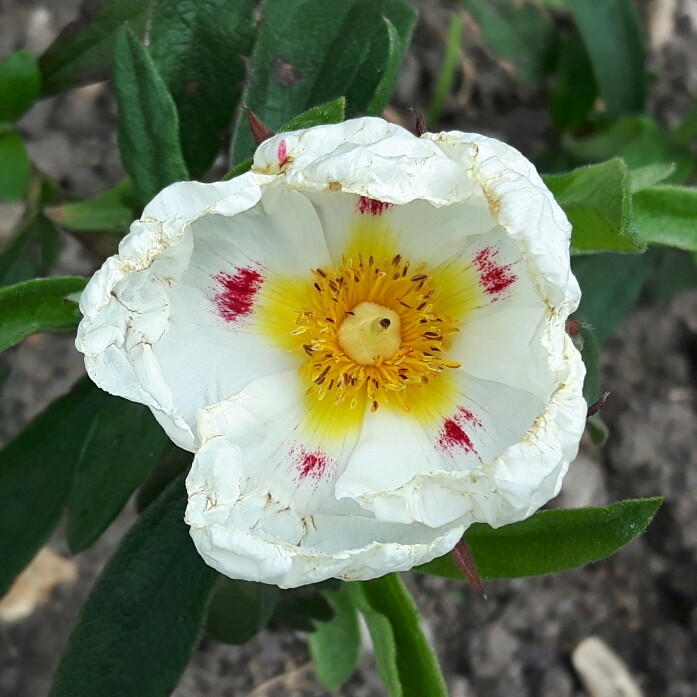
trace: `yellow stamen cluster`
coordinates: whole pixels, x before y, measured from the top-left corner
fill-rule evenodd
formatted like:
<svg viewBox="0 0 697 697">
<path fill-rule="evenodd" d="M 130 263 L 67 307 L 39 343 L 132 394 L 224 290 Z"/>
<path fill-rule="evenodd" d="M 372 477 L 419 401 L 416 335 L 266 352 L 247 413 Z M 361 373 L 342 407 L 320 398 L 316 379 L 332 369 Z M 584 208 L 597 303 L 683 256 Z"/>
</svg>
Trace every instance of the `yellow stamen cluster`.
<svg viewBox="0 0 697 697">
<path fill-rule="evenodd" d="M 307 392 L 322 400 L 328 397 L 337 405 L 347 401 L 353 409 L 365 389 L 373 412 L 383 403 L 392 402 L 409 412 L 407 393 L 413 387 L 426 385 L 446 368 L 456 368 L 460 365 L 445 358 L 451 337 L 457 330 L 454 320 L 438 313 L 438 287 L 423 264 L 414 268 L 398 254 L 391 259 L 359 258 L 344 258 L 340 267 L 330 270 L 314 269 L 315 282 L 308 302 L 298 313 L 294 332 L 309 360 L 300 370 L 312 383 Z M 376 334 L 375 344 L 363 350 L 357 343 L 361 337 L 353 328 L 357 311 L 362 314 L 369 330 Z M 380 326 L 385 330 L 385 338 L 378 336 Z M 394 332 L 399 332 L 398 341 L 394 341 Z"/>
</svg>

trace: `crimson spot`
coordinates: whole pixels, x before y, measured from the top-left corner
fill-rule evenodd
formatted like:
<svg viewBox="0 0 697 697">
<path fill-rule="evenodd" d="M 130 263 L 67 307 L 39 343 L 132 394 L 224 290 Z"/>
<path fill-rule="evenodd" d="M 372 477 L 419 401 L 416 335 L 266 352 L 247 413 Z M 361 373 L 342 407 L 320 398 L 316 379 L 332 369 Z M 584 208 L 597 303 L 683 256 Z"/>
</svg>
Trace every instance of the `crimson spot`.
<svg viewBox="0 0 697 697">
<path fill-rule="evenodd" d="M 359 213 L 377 216 L 382 214 L 392 207 L 392 204 L 363 196 L 360 196 L 358 200 L 358 204 L 357 206 Z"/>
<path fill-rule="evenodd" d="M 473 261 L 478 270 L 481 284 L 485 292 L 489 295 L 499 296 L 505 291 L 517 280 L 517 276 L 511 271 L 512 264 L 501 264 L 498 258 L 500 254 L 500 249 L 493 247 L 485 247 L 476 254 Z"/>
<path fill-rule="evenodd" d="M 320 451 L 310 452 L 301 449 L 298 455 L 298 475 L 300 479 L 311 479 L 317 481 L 321 480 L 326 474 L 331 462 L 330 458 L 324 453 Z"/>
<path fill-rule="evenodd" d="M 254 299 L 263 282 L 263 276 L 252 268 L 241 268 L 233 275 L 223 272 L 213 277 L 220 285 L 222 289 L 214 298 L 220 314 L 225 320 L 233 322 L 240 318 L 250 314 L 253 308 Z"/>
<path fill-rule="evenodd" d="M 438 444 L 443 450 L 449 451 L 455 449 L 459 449 L 463 450 L 467 453 L 476 453 L 474 446 L 470 438 L 455 418 L 444 419 L 443 427 L 439 435 Z"/>
<path fill-rule="evenodd" d="M 466 408 L 461 406 L 457 408 L 462 417 L 476 427 L 482 427 L 482 422 L 478 417 L 473 414 L 473 412 Z"/>
</svg>

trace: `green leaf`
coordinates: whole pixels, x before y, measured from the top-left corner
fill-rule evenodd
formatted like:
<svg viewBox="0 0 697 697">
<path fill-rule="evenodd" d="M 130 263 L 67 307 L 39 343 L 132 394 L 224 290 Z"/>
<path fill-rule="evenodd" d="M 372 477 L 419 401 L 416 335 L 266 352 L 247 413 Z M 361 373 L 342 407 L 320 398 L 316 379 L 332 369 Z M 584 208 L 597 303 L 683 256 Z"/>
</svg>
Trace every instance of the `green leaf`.
<svg viewBox="0 0 697 697">
<path fill-rule="evenodd" d="M 474 524 L 464 535 L 471 550 L 481 577 L 487 579 L 524 577 L 556 572 L 581 566 L 604 558 L 612 554 L 643 532 L 662 503 L 662 497 L 622 501 L 603 508 L 590 508 L 540 511 L 526 520 L 494 529 L 485 524 Z M 446 555 L 427 564 L 417 567 L 416 570 L 454 578 L 464 578 L 450 555 Z"/>
<path fill-rule="evenodd" d="M 280 127 L 278 132 L 285 132 L 313 127 L 319 125 L 338 123 L 344 120 L 345 114 L 346 99 L 343 96 L 336 99 L 313 107 L 291 119 Z M 229 180 L 250 170 L 253 164 L 253 159 L 248 159 L 233 167 L 223 178 L 223 180 Z"/>
<path fill-rule="evenodd" d="M 18 232 L 13 236 L 0 256 L 0 286 L 7 286 L 23 282 L 50 268 L 56 262 L 62 246 L 60 236 L 53 222 L 39 213 L 24 220 Z"/>
<path fill-rule="evenodd" d="M 100 536 L 121 510 L 133 492 L 146 478 L 155 462 L 164 451 L 168 438 L 146 406 L 118 398 L 110 398 L 96 414 L 89 430 L 85 435 L 85 441 L 77 463 L 68 505 L 67 540 L 72 553 L 77 553 L 88 547 Z"/>
<path fill-rule="evenodd" d="M 277 604 L 280 589 L 272 585 L 231 579 L 221 576 L 218 581 L 209 608 L 205 628 L 206 633 L 209 637 L 228 644 L 241 644 L 246 642 L 266 626 Z"/>
<path fill-rule="evenodd" d="M 41 79 L 36 59 L 28 51 L 21 50 L 11 54 L 0 63 L 0 121 L 13 122 L 20 118 L 34 103 L 39 95 L 41 84 Z"/>
<path fill-rule="evenodd" d="M 352 582 L 348 586 L 352 601 L 361 612 L 370 633 L 378 671 L 386 691 L 389 697 L 403 697 L 404 693 L 402 687 L 397 659 L 397 640 L 390 619 L 372 607 L 365 594 L 363 586 L 360 582 Z"/>
<path fill-rule="evenodd" d="M 583 387 L 583 395 L 588 405 L 593 404 L 600 396 L 600 348 L 591 328 L 583 326 L 580 331 L 582 342 L 581 356 L 586 368 L 586 374 Z M 600 413 L 596 413 L 587 420 L 586 427 L 589 434 L 594 443 L 601 445 L 605 442 L 609 434 L 609 430 L 603 421 Z"/>
<path fill-rule="evenodd" d="M 585 123 L 591 111 L 597 95 L 597 86 L 588 54 L 579 33 L 575 31 L 563 39 L 561 43 L 555 71 L 553 87 L 550 93 L 550 113 L 555 124 L 561 130 L 573 130 Z"/>
<path fill-rule="evenodd" d="M 672 142 L 671 137 L 649 116 L 626 117 L 615 122 L 611 126 L 592 135 L 581 138 L 576 138 L 567 133 L 563 137 L 562 142 L 565 150 L 582 161 L 598 161 L 620 156 L 626 162 L 630 169 L 634 170 L 655 164 L 674 165 L 675 170 L 669 177 L 669 182 L 676 183 L 684 181 L 694 169 L 695 164 L 693 158 L 687 149 Z"/>
<path fill-rule="evenodd" d="M 138 36 L 143 36 L 149 16 L 157 0 L 103 0 L 97 3 L 86 0 L 82 5 L 79 16 L 65 27 L 40 58 L 39 63 L 43 80 L 42 89 L 43 96 L 50 96 L 67 89 L 107 79 L 110 74 L 114 46 L 118 32 L 125 24 Z"/>
<path fill-rule="evenodd" d="M 655 185 L 664 181 L 670 177 L 674 173 L 676 168 L 673 163 L 657 163 L 630 170 L 630 188 L 633 193 Z"/>
<path fill-rule="evenodd" d="M 345 97 L 338 98 L 313 107 L 294 117 L 280 127 L 278 132 L 286 132 L 313 127 L 319 125 L 340 123 L 345 119 L 346 101 Z"/>
<path fill-rule="evenodd" d="M 171 482 L 184 472 L 188 472 L 193 460 L 193 454 L 180 448 L 169 442 L 161 456 L 138 491 L 136 498 L 136 510 L 141 513 L 150 506 Z"/>
<path fill-rule="evenodd" d="M 142 516 L 125 538 L 99 578 L 78 619 L 59 667 L 50 693 L 51 697 L 74 697 L 78 695 L 116 695 L 164 697 L 173 690 L 200 637 L 207 605 L 218 574 L 204 563 L 194 547 L 183 519 L 187 499 L 184 484 L 184 476 L 180 476 Z"/>
<path fill-rule="evenodd" d="M 464 25 L 464 19 L 460 13 L 454 13 L 451 18 L 445 48 L 445 53 L 434 92 L 431 104 L 428 111 L 427 123 L 436 123 L 440 117 L 442 110 L 447 98 L 451 94 L 462 52 L 461 44 Z"/>
<path fill-rule="evenodd" d="M 30 279 L 35 275 L 35 266 L 30 259 L 25 256 L 30 242 L 30 237 L 29 232 L 25 229 L 21 229 L 13 235 L 0 255 L 0 287 L 11 285 Z"/>
<path fill-rule="evenodd" d="M 411 29 L 402 37 L 396 27 L 387 17 L 383 17 L 387 35 L 387 52 L 382 75 L 370 101 L 365 110 L 366 115 L 379 116 L 387 105 L 396 87 L 403 58 L 411 36 Z"/>
<path fill-rule="evenodd" d="M 572 12 L 592 63 L 600 94 L 604 101 L 608 112 L 612 118 L 644 111 L 647 91 L 646 80 L 645 53 L 640 21 L 633 0 L 567 0 Z"/>
<path fill-rule="evenodd" d="M 447 696 L 447 689 L 435 653 L 422 631 L 419 613 L 412 599 L 398 574 L 390 574 L 383 577 L 360 583 L 360 592 L 365 602 L 357 605 L 364 615 L 374 642 L 376 658 L 380 667 L 379 643 L 375 643 L 374 626 L 378 635 L 386 634 L 384 621 L 376 623 L 375 615 L 386 620 L 395 640 L 394 648 L 388 639 L 385 643 L 385 661 L 396 664 L 400 690 L 393 693 L 390 689 L 390 685 L 394 679 L 392 667 L 389 669 L 390 683 L 386 682 L 389 694 L 398 694 L 404 697 L 421 697 L 425 695 L 432 697 Z M 397 653 L 393 656 L 393 647 Z M 370 609 L 366 613 L 366 606 Z"/>
<path fill-rule="evenodd" d="M 228 128 L 241 95 L 245 74 L 243 58 L 251 53 L 254 34 L 254 0 L 206 0 L 161 0 L 156 4 L 149 30 L 148 50 L 176 105 L 179 117 L 182 152 L 192 174 L 198 176 L 208 168 L 221 147 L 221 133 Z"/>
<path fill-rule="evenodd" d="M 544 180 L 565 212 L 573 227 L 571 245 L 573 254 L 596 251 L 644 251 L 646 244 L 633 230 L 631 215 L 631 197 L 629 187 L 629 174 L 625 163 L 617 158 L 604 163 L 579 168 L 566 174 L 545 176 Z"/>
<path fill-rule="evenodd" d="M 55 277 L 52 278 L 35 279 L 0 289 L 0 351 L 4 351 L 30 334 L 46 331 L 69 331 L 75 328 L 80 318 L 79 310 L 76 304 L 65 300 L 68 295 L 82 290 L 87 281 L 82 277 Z"/>
<path fill-rule="evenodd" d="M 3 552 L 0 567 L 0 597 L 8 590 L 12 582 L 49 538 L 59 519 L 71 485 L 74 466 L 95 410 L 107 396 L 86 379 L 82 379 L 70 393 L 54 401 L 0 452 L 0 548 Z"/>
<path fill-rule="evenodd" d="M 532 83 L 542 78 L 547 70 L 550 55 L 556 39 L 556 30 L 547 12 L 532 3 L 509 0 L 461 0 L 465 8 L 471 15 L 479 26 L 486 41 L 494 53 L 514 69 L 518 79 L 524 83 Z"/>
<path fill-rule="evenodd" d="M 322 583 L 281 591 L 277 606 L 269 622 L 269 628 L 276 630 L 298 630 L 313 633 L 316 629 L 316 622 L 328 622 L 334 617 L 334 610 L 322 591 L 329 590 L 337 586 L 339 582 L 334 580 L 330 580 Z"/>
<path fill-rule="evenodd" d="M 136 214 L 137 204 L 134 196 L 132 183 L 126 179 L 107 191 L 91 199 L 46 208 L 44 212 L 54 222 L 70 230 L 80 232 L 111 232 L 125 235 Z"/>
<path fill-rule="evenodd" d="M 241 162 L 228 171 L 222 178 L 223 181 L 227 181 L 247 172 L 250 170 L 253 164 L 253 160 L 251 158 Z"/>
<path fill-rule="evenodd" d="M 677 145 L 688 146 L 697 138 L 697 100 L 692 108 L 685 117 L 679 126 L 676 127 L 670 134 L 671 141 Z"/>
<path fill-rule="evenodd" d="M 38 214 L 33 222 L 33 232 L 36 236 L 39 247 L 39 267 L 48 271 L 57 261 L 62 247 L 62 242 L 57 227 L 50 219 L 43 215 Z"/>
<path fill-rule="evenodd" d="M 594 403 L 600 395 L 600 349 L 592 329 L 586 326 L 582 326 L 580 332 L 582 343 L 581 355 L 586 369 L 586 374 L 583 387 L 583 396 L 588 404 Z"/>
<path fill-rule="evenodd" d="M 360 656 L 361 642 L 357 611 L 346 584 L 338 592 L 327 594 L 335 609 L 334 618 L 328 622 L 318 622 L 316 631 L 308 636 L 309 647 L 318 679 L 328 691 L 337 691 L 349 679 L 355 670 Z"/>
<path fill-rule="evenodd" d="M 394 48 L 391 53 L 390 36 L 385 19 L 389 20 L 399 35 L 402 47 L 408 43 L 417 16 L 410 4 L 402 0 L 346 0 L 340 3 L 328 3 L 324 0 L 268 0 L 263 6 L 260 26 L 251 61 L 251 79 L 244 101 L 268 127 L 275 130 L 294 116 L 315 105 L 346 95 L 346 115 L 351 117 L 369 110 L 374 113 L 383 109 L 389 96 L 382 77 L 391 75 L 396 60 Z M 252 155 L 254 145 L 246 119 L 242 116 L 237 123 L 232 142 L 232 163 L 237 164 Z M 380 89 L 380 98 L 374 97 Z"/>
<path fill-rule="evenodd" d="M 9 201 L 16 201 L 24 198 L 28 190 L 31 173 L 31 164 L 22 138 L 16 133 L 11 130 L 0 134 L 0 174 L 0 198 Z"/>
<path fill-rule="evenodd" d="M 648 253 L 656 258 L 656 266 L 651 278 L 651 283 L 656 300 L 660 303 L 667 303 L 676 294 L 684 290 L 697 287 L 697 255 L 675 249 L 658 247 L 650 249 Z"/>
<path fill-rule="evenodd" d="M 141 201 L 147 201 L 170 183 L 189 179 L 179 142 L 178 119 L 175 104 L 146 49 L 131 31 L 125 29 L 120 32 L 116 42 L 114 82 L 119 113 L 118 141 L 124 166 L 129 173 L 137 196 Z"/>
<path fill-rule="evenodd" d="M 697 252 L 697 189 L 677 186 L 659 186 L 651 188 L 644 188 L 633 195 L 635 222 L 637 229 L 648 243 L 672 247 L 688 251 Z"/>
<path fill-rule="evenodd" d="M 573 317 L 591 326 L 597 341 L 601 345 L 611 336 L 615 329 L 633 306 L 654 265 L 654 261 L 649 254 L 634 255 L 618 254 L 600 254 L 591 256 L 576 257 L 572 259 L 572 269 L 578 280 L 582 291 L 581 304 Z"/>
</svg>

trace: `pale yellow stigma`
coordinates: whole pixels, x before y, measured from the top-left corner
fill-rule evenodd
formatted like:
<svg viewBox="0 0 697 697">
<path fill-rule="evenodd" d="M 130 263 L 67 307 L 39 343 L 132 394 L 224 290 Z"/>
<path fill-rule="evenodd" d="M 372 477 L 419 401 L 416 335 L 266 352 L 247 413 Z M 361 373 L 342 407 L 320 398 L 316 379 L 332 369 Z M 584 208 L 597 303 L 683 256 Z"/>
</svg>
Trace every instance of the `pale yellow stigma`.
<svg viewBox="0 0 697 697">
<path fill-rule="evenodd" d="M 379 365 L 383 360 L 392 358 L 400 348 L 401 342 L 401 321 L 398 314 L 385 306 L 370 302 L 362 302 L 354 307 L 340 326 L 338 332 L 338 343 L 348 356 L 358 363 L 364 365 Z"/>
</svg>

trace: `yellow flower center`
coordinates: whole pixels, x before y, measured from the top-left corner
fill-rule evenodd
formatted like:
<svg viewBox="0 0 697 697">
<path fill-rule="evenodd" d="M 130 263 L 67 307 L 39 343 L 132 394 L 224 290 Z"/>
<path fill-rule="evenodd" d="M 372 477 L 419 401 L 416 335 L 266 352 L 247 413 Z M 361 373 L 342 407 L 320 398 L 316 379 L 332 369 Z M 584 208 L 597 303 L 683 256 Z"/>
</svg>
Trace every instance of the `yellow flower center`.
<svg viewBox="0 0 697 697">
<path fill-rule="evenodd" d="M 315 281 L 308 301 L 297 314 L 294 332 L 310 360 L 300 370 L 310 381 L 308 392 L 321 401 L 328 397 L 337 405 L 347 401 L 354 408 L 364 390 L 374 412 L 383 403 L 393 402 L 409 412 L 410 406 L 404 395 L 408 387 L 425 385 L 445 369 L 459 367 L 458 363 L 446 359 L 444 355 L 457 328 L 454 320 L 437 312 L 438 287 L 423 264 L 414 269 L 398 254 L 390 259 L 362 258 L 344 258 L 340 267 L 331 270 L 314 269 Z"/>
</svg>

